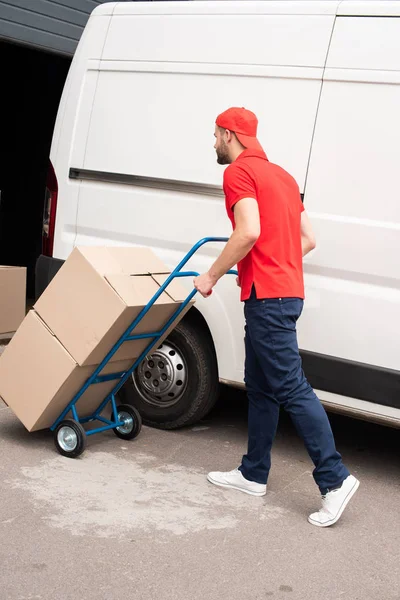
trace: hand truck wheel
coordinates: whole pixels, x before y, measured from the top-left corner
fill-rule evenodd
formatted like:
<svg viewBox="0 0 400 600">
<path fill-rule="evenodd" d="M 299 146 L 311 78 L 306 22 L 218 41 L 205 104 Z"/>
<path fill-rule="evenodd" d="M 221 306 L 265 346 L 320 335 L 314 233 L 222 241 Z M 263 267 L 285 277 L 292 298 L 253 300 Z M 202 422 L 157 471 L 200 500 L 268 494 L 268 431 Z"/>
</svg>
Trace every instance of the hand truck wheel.
<svg viewBox="0 0 400 600">
<path fill-rule="evenodd" d="M 87 437 L 84 429 L 80 423 L 72 419 L 67 419 L 60 422 L 54 433 L 54 440 L 56 448 L 61 455 L 72 458 L 76 458 L 83 453 L 86 447 Z"/>
<path fill-rule="evenodd" d="M 116 436 L 125 440 L 131 440 L 138 436 L 141 430 L 142 424 L 142 420 L 139 411 L 134 407 L 128 404 L 122 404 L 117 407 L 118 420 L 123 422 L 123 424 L 113 429 Z M 110 418 L 113 420 L 113 413 Z"/>
</svg>

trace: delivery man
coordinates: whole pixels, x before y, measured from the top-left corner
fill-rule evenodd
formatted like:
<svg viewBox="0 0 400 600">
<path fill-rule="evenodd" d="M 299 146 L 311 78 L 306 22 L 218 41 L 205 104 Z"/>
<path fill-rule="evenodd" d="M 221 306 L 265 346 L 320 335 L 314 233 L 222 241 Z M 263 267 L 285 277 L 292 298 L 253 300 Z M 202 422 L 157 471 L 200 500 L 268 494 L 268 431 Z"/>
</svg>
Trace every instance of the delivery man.
<svg viewBox="0 0 400 600">
<path fill-rule="evenodd" d="M 319 527 L 327 527 L 337 522 L 359 485 L 359 481 L 349 473 L 336 449 L 332 432 L 325 410 L 304 375 L 297 342 L 296 323 L 302 312 L 304 296 L 302 257 L 315 247 L 313 232 L 301 200 L 298 186 L 293 178 L 280 167 L 269 162 L 256 136 L 258 122 L 254 113 L 243 108 L 230 108 L 217 117 L 215 129 L 215 148 L 219 165 L 228 165 L 225 171 L 223 184 L 227 213 L 232 223 L 233 232 L 223 251 L 207 272 L 195 278 L 194 287 L 205 297 L 209 296 L 217 281 L 237 263 L 246 324 L 245 329 L 245 381 L 249 404 L 248 427 L 248 450 L 239 467 L 229 472 L 212 472 L 208 474 L 208 481 L 218 486 L 235 489 L 256 496 L 264 496 L 271 463 L 271 448 L 278 424 L 280 405 L 288 412 L 315 466 L 313 476 L 322 496 L 322 508 L 309 516 L 308 522 Z"/>
</svg>

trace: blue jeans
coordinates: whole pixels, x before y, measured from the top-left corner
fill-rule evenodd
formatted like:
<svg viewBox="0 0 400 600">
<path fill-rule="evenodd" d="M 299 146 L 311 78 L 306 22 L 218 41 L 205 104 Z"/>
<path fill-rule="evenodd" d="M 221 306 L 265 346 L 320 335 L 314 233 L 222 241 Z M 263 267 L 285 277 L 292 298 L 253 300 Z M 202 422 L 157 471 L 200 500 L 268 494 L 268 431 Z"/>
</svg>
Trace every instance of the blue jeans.
<svg viewBox="0 0 400 600">
<path fill-rule="evenodd" d="M 257 299 L 253 290 L 251 297 L 245 303 L 246 334 L 245 339 L 246 358 L 245 365 L 245 380 L 249 403 L 248 428 L 248 453 L 243 457 L 240 469 L 245 479 L 266 484 L 271 464 L 270 454 L 278 423 L 280 405 L 289 413 L 297 431 L 303 440 L 315 467 L 313 474 L 316 483 L 323 495 L 330 489 L 340 486 L 349 473 L 336 449 L 331 427 L 325 411 L 316 395 L 304 375 L 297 342 L 296 323 L 302 311 L 303 300 L 296 298 Z"/>
</svg>

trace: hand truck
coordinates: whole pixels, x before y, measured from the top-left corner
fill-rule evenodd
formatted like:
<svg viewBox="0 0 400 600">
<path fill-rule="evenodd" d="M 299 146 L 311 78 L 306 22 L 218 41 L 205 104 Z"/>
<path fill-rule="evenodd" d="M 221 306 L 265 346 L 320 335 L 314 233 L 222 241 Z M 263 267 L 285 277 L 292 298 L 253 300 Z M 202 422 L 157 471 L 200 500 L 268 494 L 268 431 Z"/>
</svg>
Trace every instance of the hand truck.
<svg viewBox="0 0 400 600">
<path fill-rule="evenodd" d="M 117 436 L 125 440 L 134 439 L 140 433 L 142 422 L 140 414 L 136 408 L 128 404 L 117 406 L 116 395 L 121 388 L 146 356 L 156 340 L 161 338 L 170 326 L 196 294 L 197 290 L 193 289 L 160 331 L 138 334 L 134 334 L 134 330 L 148 312 L 159 297 L 174 279 L 191 276 L 196 277 L 199 273 L 192 271 L 181 271 L 184 266 L 200 247 L 209 242 L 227 242 L 229 238 L 221 237 L 206 237 L 197 242 L 170 274 L 164 283 L 149 301 L 109 352 L 90 377 L 86 381 L 50 428 L 54 433 L 55 446 L 62 455 L 73 458 L 77 457 L 84 452 L 88 436 L 112 429 Z M 150 339 L 149 344 L 128 370 L 122 372 L 99 375 L 123 343 L 139 339 Z M 104 382 L 113 380 L 117 382 L 113 389 L 90 416 L 79 417 L 76 407 L 77 402 L 90 386 Z M 85 431 L 83 424 L 96 421 L 101 422 L 102 426 Z M 110 419 L 105 418 L 102 414 L 108 404 L 112 407 Z M 237 271 L 230 270 L 226 273 L 237 275 Z M 66 418 L 69 412 L 72 418 Z"/>
</svg>

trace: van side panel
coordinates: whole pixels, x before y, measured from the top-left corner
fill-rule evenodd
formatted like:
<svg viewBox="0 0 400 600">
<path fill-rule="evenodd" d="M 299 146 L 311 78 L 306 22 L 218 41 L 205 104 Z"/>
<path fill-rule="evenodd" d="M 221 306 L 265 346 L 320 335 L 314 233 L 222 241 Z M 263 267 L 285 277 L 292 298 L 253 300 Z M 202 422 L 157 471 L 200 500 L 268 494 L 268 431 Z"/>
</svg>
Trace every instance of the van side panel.
<svg viewBox="0 0 400 600">
<path fill-rule="evenodd" d="M 223 169 L 216 164 L 213 133 L 216 116 L 230 105 L 246 106 L 256 112 L 260 120 L 259 136 L 270 159 L 279 163 L 293 174 L 303 189 L 326 57 L 335 15 L 317 14 L 320 3 L 303 3 L 312 14 L 268 14 L 269 9 L 277 11 L 276 3 L 182 2 L 161 7 L 156 3 L 118 5 L 112 18 L 101 62 L 94 60 L 86 63 L 86 78 L 98 77 L 84 156 L 82 155 L 83 139 L 76 137 L 70 165 L 79 178 L 72 183 L 80 186 L 76 244 L 133 244 L 150 246 L 172 267 L 195 242 L 205 236 L 231 234 L 223 200 L 216 187 L 222 185 Z M 197 301 L 197 308 L 204 314 L 212 333 L 217 352 L 220 378 L 242 382 L 244 353 L 242 308 L 234 279 L 219 282 L 211 299 Z M 206 270 L 221 248 L 202 249 L 193 260 L 192 267 L 198 271 Z M 172 181 L 170 190 L 143 187 L 135 177 L 166 179 Z M 237 41 L 221 34 L 226 26 L 247 40 L 239 53 Z M 91 87 L 83 86 L 82 109 L 91 102 Z M 77 121 L 87 128 L 87 118 L 79 115 Z M 247 9 L 250 14 L 235 14 L 239 6 L 242 13 Z M 214 186 L 212 195 L 206 192 L 209 185 Z"/>
<path fill-rule="evenodd" d="M 378 367 L 400 371 L 400 344 L 399 325 L 400 303 L 400 206 L 398 188 L 400 156 L 400 19 L 385 17 L 337 17 L 325 74 L 306 187 L 305 202 L 316 230 L 317 249 L 306 263 L 307 283 L 307 300 L 299 334 L 302 348 L 317 353 Z M 385 403 L 377 388 L 375 401 Z"/>
</svg>

